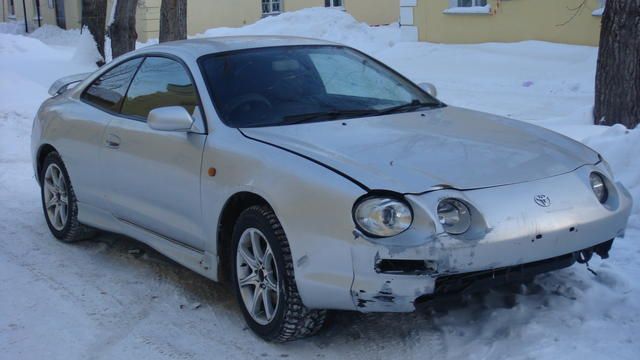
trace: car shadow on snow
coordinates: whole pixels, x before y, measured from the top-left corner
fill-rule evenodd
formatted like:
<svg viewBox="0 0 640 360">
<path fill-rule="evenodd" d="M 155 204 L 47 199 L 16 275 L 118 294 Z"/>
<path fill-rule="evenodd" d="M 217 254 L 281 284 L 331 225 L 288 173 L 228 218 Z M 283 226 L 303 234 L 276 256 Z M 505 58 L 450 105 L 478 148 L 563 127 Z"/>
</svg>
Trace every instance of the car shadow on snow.
<svg viewBox="0 0 640 360">
<path fill-rule="evenodd" d="M 192 306 L 197 303 L 204 305 L 219 306 L 223 304 L 226 308 L 235 306 L 234 294 L 223 284 L 212 281 L 192 271 L 158 252 L 149 246 L 132 238 L 117 234 L 107 233 L 102 233 L 94 239 L 77 243 L 76 246 L 85 248 L 89 252 L 97 252 L 106 257 L 110 257 L 113 262 L 117 262 L 119 266 L 130 266 L 150 277 L 148 282 L 162 283 L 180 290 L 184 298 L 185 306 Z"/>
</svg>

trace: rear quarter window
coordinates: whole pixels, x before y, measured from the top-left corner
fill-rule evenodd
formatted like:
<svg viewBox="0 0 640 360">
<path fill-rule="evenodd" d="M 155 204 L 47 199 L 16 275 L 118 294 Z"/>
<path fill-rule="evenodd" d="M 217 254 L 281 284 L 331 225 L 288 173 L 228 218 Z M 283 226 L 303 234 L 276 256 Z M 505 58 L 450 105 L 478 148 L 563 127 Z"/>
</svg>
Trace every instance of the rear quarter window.
<svg viewBox="0 0 640 360">
<path fill-rule="evenodd" d="M 91 104 L 102 109 L 112 112 L 119 112 L 122 101 L 126 93 L 128 87 L 135 73 L 142 61 L 142 58 L 137 58 L 121 64 L 109 70 L 94 81 L 85 91 L 81 96 L 82 99 Z"/>
</svg>

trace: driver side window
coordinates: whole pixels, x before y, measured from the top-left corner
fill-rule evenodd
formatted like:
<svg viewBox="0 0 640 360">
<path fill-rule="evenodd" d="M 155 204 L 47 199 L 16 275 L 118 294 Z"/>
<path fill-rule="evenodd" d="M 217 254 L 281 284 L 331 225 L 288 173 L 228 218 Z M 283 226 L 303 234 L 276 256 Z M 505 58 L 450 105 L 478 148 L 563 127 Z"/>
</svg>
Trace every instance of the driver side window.
<svg viewBox="0 0 640 360">
<path fill-rule="evenodd" d="M 145 122 L 150 111 L 156 108 L 171 106 L 183 106 L 192 116 L 199 103 L 196 90 L 186 69 L 177 61 L 161 57 L 147 57 L 136 74 L 128 91 L 121 110 L 121 114 L 136 117 Z"/>
</svg>

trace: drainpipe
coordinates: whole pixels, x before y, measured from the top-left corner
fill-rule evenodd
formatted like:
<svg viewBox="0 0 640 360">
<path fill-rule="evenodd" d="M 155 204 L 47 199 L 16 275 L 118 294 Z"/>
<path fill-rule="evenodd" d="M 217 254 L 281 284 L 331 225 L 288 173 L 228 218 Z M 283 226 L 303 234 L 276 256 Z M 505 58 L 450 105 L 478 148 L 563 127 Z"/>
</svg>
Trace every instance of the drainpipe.
<svg viewBox="0 0 640 360">
<path fill-rule="evenodd" d="M 40 4 L 40 0 L 35 0 L 36 12 L 37 19 L 38 23 L 38 27 L 41 27 L 41 21 Z"/>
<path fill-rule="evenodd" d="M 25 28 L 25 32 L 27 33 L 29 32 L 28 25 L 28 20 L 27 16 L 25 0 L 23 0 L 23 10 L 24 18 Z"/>
</svg>

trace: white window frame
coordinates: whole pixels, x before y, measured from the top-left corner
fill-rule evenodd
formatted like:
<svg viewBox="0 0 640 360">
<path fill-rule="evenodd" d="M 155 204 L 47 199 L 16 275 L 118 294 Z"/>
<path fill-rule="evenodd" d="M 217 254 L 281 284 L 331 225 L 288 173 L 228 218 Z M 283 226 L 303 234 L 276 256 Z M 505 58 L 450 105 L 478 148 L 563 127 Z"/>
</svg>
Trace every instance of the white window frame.
<svg viewBox="0 0 640 360">
<path fill-rule="evenodd" d="M 50 9 L 54 9 L 55 7 L 54 0 L 48 0 L 48 8 Z"/>
<path fill-rule="evenodd" d="M 283 0 L 261 0 L 261 8 L 263 16 L 274 15 L 283 12 Z M 276 4 L 278 9 L 278 10 L 273 11 Z M 265 11 L 265 4 L 268 8 L 268 11 Z"/>
<path fill-rule="evenodd" d="M 328 0 L 327 1 L 329 1 L 329 5 L 326 4 L 326 1 L 325 2 L 325 7 L 331 8 L 344 9 L 344 4 L 345 0 Z M 340 1 L 340 5 L 336 5 L 336 1 Z"/>
<path fill-rule="evenodd" d="M 449 0 L 449 7 L 442 12 L 445 14 L 481 14 L 487 15 L 491 14 L 491 7 L 490 0 L 471 0 L 470 4 L 468 5 L 461 3 L 465 0 Z"/>
<path fill-rule="evenodd" d="M 599 0 L 600 7 L 594 10 L 592 13 L 593 16 L 601 16 L 603 15 L 606 4 L 606 0 Z"/>
</svg>

